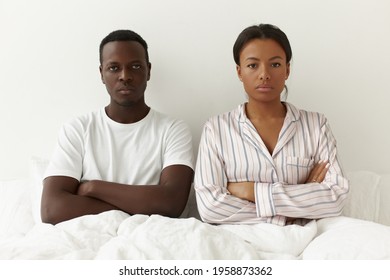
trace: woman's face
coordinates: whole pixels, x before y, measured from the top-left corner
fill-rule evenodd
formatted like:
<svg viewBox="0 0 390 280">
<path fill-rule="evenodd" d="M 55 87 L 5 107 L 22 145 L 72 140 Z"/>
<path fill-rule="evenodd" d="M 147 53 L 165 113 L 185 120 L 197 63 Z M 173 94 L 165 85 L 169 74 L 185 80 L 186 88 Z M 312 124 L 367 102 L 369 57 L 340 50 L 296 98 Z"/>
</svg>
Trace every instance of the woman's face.
<svg viewBox="0 0 390 280">
<path fill-rule="evenodd" d="M 290 65 L 286 60 L 286 55 L 282 47 L 277 42 L 272 39 L 253 39 L 246 44 L 242 49 L 240 55 L 240 65 L 237 66 L 237 72 L 240 79 L 243 83 L 245 91 L 248 94 L 249 102 L 270 102 L 275 101 L 280 102 L 280 95 L 283 90 L 290 71 Z"/>
</svg>

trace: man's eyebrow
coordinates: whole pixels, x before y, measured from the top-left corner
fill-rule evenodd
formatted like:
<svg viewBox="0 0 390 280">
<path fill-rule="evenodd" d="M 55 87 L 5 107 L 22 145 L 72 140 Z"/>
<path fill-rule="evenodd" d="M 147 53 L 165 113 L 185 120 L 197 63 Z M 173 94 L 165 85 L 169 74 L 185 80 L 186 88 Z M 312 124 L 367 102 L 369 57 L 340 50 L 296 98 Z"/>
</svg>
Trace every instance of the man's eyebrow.
<svg viewBox="0 0 390 280">
<path fill-rule="evenodd" d="M 120 64 L 118 61 L 114 60 L 108 60 L 107 59 L 106 64 Z M 129 62 L 130 63 L 142 63 L 143 61 L 144 60 L 136 59 Z"/>
</svg>

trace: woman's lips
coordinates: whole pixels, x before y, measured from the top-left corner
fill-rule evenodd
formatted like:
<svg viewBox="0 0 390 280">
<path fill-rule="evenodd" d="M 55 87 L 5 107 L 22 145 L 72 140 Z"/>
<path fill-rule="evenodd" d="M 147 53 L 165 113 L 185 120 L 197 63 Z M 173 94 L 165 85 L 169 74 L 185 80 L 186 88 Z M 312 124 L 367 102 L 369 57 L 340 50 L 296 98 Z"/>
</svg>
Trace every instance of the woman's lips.
<svg viewBox="0 0 390 280">
<path fill-rule="evenodd" d="M 257 86 L 256 89 L 257 91 L 262 92 L 269 92 L 273 89 L 272 88 L 271 86 L 267 86 L 261 85 L 262 86 Z"/>
</svg>

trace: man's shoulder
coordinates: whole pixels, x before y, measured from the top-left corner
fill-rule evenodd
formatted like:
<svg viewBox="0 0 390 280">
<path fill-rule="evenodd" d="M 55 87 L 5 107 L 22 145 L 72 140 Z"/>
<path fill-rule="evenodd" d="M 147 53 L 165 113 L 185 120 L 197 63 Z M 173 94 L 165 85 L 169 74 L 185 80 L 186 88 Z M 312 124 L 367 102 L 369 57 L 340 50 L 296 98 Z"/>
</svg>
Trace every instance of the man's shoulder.
<svg viewBox="0 0 390 280">
<path fill-rule="evenodd" d="M 81 114 L 80 114 L 74 117 L 73 120 L 77 120 L 82 122 L 99 119 L 102 117 L 102 113 L 104 109 L 102 108 L 94 110 Z"/>
<path fill-rule="evenodd" d="M 176 119 L 172 116 L 162 112 L 152 108 L 150 110 L 150 114 L 151 114 L 154 121 L 175 121 Z"/>
<path fill-rule="evenodd" d="M 63 127 L 64 129 L 69 128 L 77 129 L 77 130 L 81 129 L 83 130 L 92 125 L 96 125 L 97 123 L 101 122 L 102 118 L 102 109 L 98 109 L 93 111 L 92 111 L 82 114 L 80 114 L 69 119 L 63 123 Z"/>
<path fill-rule="evenodd" d="M 182 125 L 186 126 L 187 125 L 185 121 L 181 119 L 153 109 L 151 109 L 151 121 L 158 125 L 163 126 L 171 127 L 173 126 Z"/>
</svg>

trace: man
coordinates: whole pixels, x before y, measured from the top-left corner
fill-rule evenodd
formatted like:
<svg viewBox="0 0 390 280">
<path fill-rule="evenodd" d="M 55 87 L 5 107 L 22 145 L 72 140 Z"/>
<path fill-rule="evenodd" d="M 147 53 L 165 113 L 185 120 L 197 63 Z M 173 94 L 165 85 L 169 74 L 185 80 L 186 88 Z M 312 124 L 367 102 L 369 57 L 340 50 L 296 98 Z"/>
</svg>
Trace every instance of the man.
<svg viewBox="0 0 390 280">
<path fill-rule="evenodd" d="M 64 125 L 59 134 L 58 143 L 45 175 L 41 207 L 42 222 L 54 224 L 87 214 L 96 214 L 110 210 L 121 210 L 131 214 L 158 214 L 171 217 L 178 217 L 185 207 L 193 177 L 193 157 L 191 132 L 186 124 L 151 109 L 145 102 L 144 93 L 150 78 L 151 66 L 148 55 L 147 44 L 137 33 L 127 30 L 119 30 L 111 33 L 103 39 L 100 45 L 100 70 L 101 78 L 110 96 L 110 103 L 106 107 L 75 119 Z"/>
</svg>

